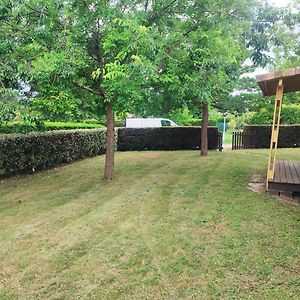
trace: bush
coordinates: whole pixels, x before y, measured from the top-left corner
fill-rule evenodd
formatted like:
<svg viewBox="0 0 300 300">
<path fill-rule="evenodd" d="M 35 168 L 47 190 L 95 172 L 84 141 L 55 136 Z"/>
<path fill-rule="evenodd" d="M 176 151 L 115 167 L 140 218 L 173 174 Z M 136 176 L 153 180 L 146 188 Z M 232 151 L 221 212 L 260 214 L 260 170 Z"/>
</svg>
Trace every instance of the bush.
<svg viewBox="0 0 300 300">
<path fill-rule="evenodd" d="M 104 153 L 106 145 L 106 130 L 102 129 L 95 129 L 93 130 L 59 131 L 40 133 L 32 133 L 25 135 L 0 135 L 0 172 L 5 174 L 26 173 L 51 167 L 61 164 L 68 163 L 75 160 Z"/>
<path fill-rule="evenodd" d="M 41 131 L 65 130 L 78 129 L 93 129 L 103 127 L 99 124 L 95 124 L 77 123 L 67 122 L 69 123 L 59 122 L 47 122 L 39 124 L 38 122 L 34 123 L 12 122 L 11 122 L 4 124 L 0 125 L 0 133 L 25 133 Z"/>
<path fill-rule="evenodd" d="M 92 119 L 94 118 L 90 119 L 81 120 L 81 123 L 90 124 L 103 124 L 106 122 L 101 121 L 103 120 L 97 119 Z"/>
<path fill-rule="evenodd" d="M 279 148 L 283 148 L 300 147 L 300 125 L 282 125 L 279 130 L 278 145 Z M 254 135 L 255 144 L 255 148 L 269 148 L 270 145 L 272 126 L 256 125 L 250 125 L 244 127 L 244 132 Z"/>
<path fill-rule="evenodd" d="M 235 119 L 231 119 L 228 123 L 228 129 L 231 130 L 235 130 L 237 127 L 237 121 Z"/>
<path fill-rule="evenodd" d="M 180 126 L 196 126 L 192 124 L 195 120 L 194 118 L 187 107 L 185 107 L 185 108 L 173 110 L 169 115 L 169 119 L 170 119 Z M 198 121 L 197 118 L 196 121 Z"/>
<path fill-rule="evenodd" d="M 250 124 L 250 121 L 249 121 L 255 114 L 255 112 L 247 112 L 249 113 L 240 114 L 242 115 L 235 116 L 236 126 L 235 130 L 240 130 L 244 128 L 245 125 Z"/>
<path fill-rule="evenodd" d="M 0 125 L 0 133 L 4 134 L 17 133 L 28 133 L 34 131 L 38 131 L 35 124 L 31 123 L 12 122 L 8 122 L 10 123 Z"/>
<path fill-rule="evenodd" d="M 188 108 L 184 108 L 182 109 L 178 109 L 173 111 L 169 114 L 169 118 L 180 126 L 201 126 L 202 122 L 202 118 L 195 118 L 191 113 Z M 216 126 L 218 122 L 219 123 L 224 121 L 224 120 L 223 116 L 215 116 L 215 111 L 209 118 L 208 125 L 211 126 Z M 226 122 L 229 122 L 230 118 L 226 116 Z"/>
<path fill-rule="evenodd" d="M 91 129 L 100 128 L 103 126 L 99 124 L 77 123 L 69 122 L 66 123 L 62 122 L 45 122 L 45 128 L 47 131 L 56 130 L 61 130 L 80 129 Z"/>
<path fill-rule="evenodd" d="M 300 122 L 300 105 L 292 104 L 288 105 L 284 105 L 282 106 L 281 115 L 281 124 L 299 124 Z M 269 105 L 253 115 L 249 120 L 249 124 L 252 125 L 271 125 L 273 121 L 274 107 L 273 105 Z"/>
<path fill-rule="evenodd" d="M 37 170 L 41 170 L 87 157 L 104 154 L 106 146 L 106 129 L 92 129 L 90 130 L 79 130 L 57 131 L 23 134 L 14 134 L 0 135 L 0 174 L 6 174 L 31 173 Z M 118 139 L 117 145 L 119 151 L 144 150 L 167 150 L 200 149 L 201 131 L 201 127 L 166 127 L 164 128 L 120 128 L 117 130 L 118 136 L 115 137 Z M 217 149 L 218 145 L 218 132 L 216 127 L 209 127 L 208 132 L 208 145 L 209 149 Z"/>
<path fill-rule="evenodd" d="M 122 128 L 118 129 L 118 151 L 132 151 L 155 150 L 188 150 L 199 149 L 201 144 L 201 127 L 164 127 L 160 128 Z M 216 127 L 208 127 L 208 149 L 218 149 L 218 131 Z"/>
<path fill-rule="evenodd" d="M 194 119 L 187 125 L 184 126 L 201 126 L 202 120 L 200 119 Z M 211 125 L 210 123 L 209 121 L 209 125 Z M 215 124 L 213 125 L 212 126 L 216 125 Z"/>
<path fill-rule="evenodd" d="M 192 120 L 187 124 L 183 124 L 182 126 L 201 126 L 202 124 L 202 119 L 196 119 L 196 118 Z M 215 119 L 209 119 L 208 122 L 208 126 L 216 126 L 217 123 Z"/>
<path fill-rule="evenodd" d="M 15 117 L 16 111 L 16 107 L 13 105 L 1 104 L 0 102 L 0 124 L 5 124 L 10 121 L 12 121 Z"/>
</svg>

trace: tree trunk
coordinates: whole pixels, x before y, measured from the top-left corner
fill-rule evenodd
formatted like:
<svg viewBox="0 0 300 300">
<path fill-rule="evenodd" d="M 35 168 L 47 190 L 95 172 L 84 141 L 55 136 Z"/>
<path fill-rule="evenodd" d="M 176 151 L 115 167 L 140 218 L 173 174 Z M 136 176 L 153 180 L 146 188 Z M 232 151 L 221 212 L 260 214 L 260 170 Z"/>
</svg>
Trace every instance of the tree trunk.
<svg viewBox="0 0 300 300">
<path fill-rule="evenodd" d="M 106 139 L 107 137 L 106 146 L 105 167 L 104 179 L 107 180 L 112 180 L 114 176 L 114 152 L 115 144 L 114 123 L 114 115 L 112 105 L 112 103 L 110 102 L 106 104 L 106 112 L 107 126 Z"/>
<path fill-rule="evenodd" d="M 202 118 L 201 137 L 201 155 L 203 156 L 207 156 L 208 154 L 208 119 L 209 115 L 208 108 L 208 103 L 206 102 L 205 101 L 202 105 Z"/>
</svg>

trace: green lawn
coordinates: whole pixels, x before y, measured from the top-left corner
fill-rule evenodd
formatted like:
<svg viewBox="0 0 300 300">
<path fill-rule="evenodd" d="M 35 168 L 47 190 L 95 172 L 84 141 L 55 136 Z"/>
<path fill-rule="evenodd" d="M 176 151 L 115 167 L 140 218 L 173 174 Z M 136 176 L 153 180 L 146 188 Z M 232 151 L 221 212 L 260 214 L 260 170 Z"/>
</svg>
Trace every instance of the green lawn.
<svg viewBox="0 0 300 300">
<path fill-rule="evenodd" d="M 230 144 L 231 146 L 232 142 L 232 131 L 230 130 L 231 131 L 226 131 L 225 134 L 225 138 L 223 142 L 225 144 Z"/>
<path fill-rule="evenodd" d="M 268 150 L 243 150 L 245 151 L 211 152 L 207 158 L 200 157 L 196 151 L 118 153 L 116 159 L 116 179 L 108 183 L 102 182 L 103 157 L 87 159 L 64 167 L 17 179 L 3 180 L 0 185 L 0 299 L 195 299 L 232 299 L 236 298 L 263 299 L 299 299 L 300 287 L 300 238 L 300 210 L 299 206 L 279 200 L 268 195 L 255 193 L 246 188 L 252 174 L 265 174 Z M 286 149 L 279 152 L 280 158 L 300 159 L 300 149 Z"/>
<path fill-rule="evenodd" d="M 232 145 L 232 136 L 233 132 L 243 132 L 240 130 L 229 130 L 225 132 L 225 138 L 223 142 L 224 146 L 225 144 Z"/>
</svg>

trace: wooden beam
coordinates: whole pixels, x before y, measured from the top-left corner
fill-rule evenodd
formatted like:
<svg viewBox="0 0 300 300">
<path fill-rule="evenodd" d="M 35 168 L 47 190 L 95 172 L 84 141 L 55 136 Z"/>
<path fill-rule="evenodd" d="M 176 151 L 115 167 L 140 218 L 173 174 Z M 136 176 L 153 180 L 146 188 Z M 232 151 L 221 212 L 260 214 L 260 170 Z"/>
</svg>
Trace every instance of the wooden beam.
<svg viewBox="0 0 300 300">
<path fill-rule="evenodd" d="M 270 146 L 269 159 L 267 177 L 267 182 L 266 187 L 268 191 L 268 187 L 269 181 L 273 181 L 274 177 L 275 168 L 276 162 L 276 154 L 277 150 L 279 133 L 280 123 L 281 109 L 282 105 L 283 93 L 284 88 L 283 81 L 284 80 L 280 79 L 277 85 L 277 89 L 276 94 L 274 110 L 273 121 L 271 139 Z"/>
<path fill-rule="evenodd" d="M 278 83 L 280 79 L 283 80 L 284 88 L 284 93 L 294 92 L 300 90 L 300 68 L 293 68 L 282 72 L 273 72 L 261 75 L 256 75 L 256 80 L 262 91 L 264 95 L 265 96 L 269 96 L 276 95 L 277 87 Z"/>
</svg>

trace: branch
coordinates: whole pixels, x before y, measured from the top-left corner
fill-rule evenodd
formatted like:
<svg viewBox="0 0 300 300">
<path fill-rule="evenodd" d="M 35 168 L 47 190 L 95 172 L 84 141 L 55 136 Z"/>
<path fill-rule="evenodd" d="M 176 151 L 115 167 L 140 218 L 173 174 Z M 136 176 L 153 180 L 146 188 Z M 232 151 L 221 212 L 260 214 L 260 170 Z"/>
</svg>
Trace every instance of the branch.
<svg viewBox="0 0 300 300">
<path fill-rule="evenodd" d="M 32 11 L 40 14 L 41 15 L 43 14 L 49 17 L 50 15 L 48 11 L 46 10 L 48 9 L 44 10 L 40 10 L 30 6 L 31 5 L 29 5 L 25 3 L 24 4 L 25 6 Z M 65 25 L 63 23 L 56 19 L 53 20 L 62 27 L 65 28 Z"/>
<path fill-rule="evenodd" d="M 74 82 L 74 85 L 78 87 L 95 95 L 96 95 L 100 96 L 104 98 L 105 97 L 105 93 L 103 88 L 100 88 L 99 91 L 95 90 L 88 86 L 84 85 L 80 83 Z"/>
<path fill-rule="evenodd" d="M 166 11 L 174 5 L 177 1 L 178 0 L 174 0 L 169 3 L 169 4 L 162 8 L 161 12 L 159 13 L 154 14 L 153 16 L 149 18 L 148 23 L 149 25 L 155 21 L 160 17 L 163 16 Z"/>
<path fill-rule="evenodd" d="M 146 0 L 144 12 L 146 13 L 148 9 L 149 1 L 150 0 Z"/>
</svg>

